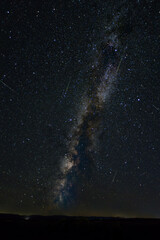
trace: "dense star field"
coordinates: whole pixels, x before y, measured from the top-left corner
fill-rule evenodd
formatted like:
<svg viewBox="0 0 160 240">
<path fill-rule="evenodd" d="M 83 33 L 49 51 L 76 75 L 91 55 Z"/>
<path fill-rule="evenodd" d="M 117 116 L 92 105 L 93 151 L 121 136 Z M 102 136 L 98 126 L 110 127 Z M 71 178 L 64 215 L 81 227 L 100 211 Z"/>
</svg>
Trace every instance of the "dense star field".
<svg viewBox="0 0 160 240">
<path fill-rule="evenodd" d="M 1 1 L 0 6 L 0 33 L 1 49 L 0 53 L 1 63 L 0 90 L 0 213 L 7 213 L 53 215 L 57 214 L 87 216 L 160 217 L 160 160 L 160 137 L 159 126 L 160 122 L 159 43 L 159 30 L 160 10 L 158 1 L 154 0 L 114 1 L 87 1 L 83 0 L 55 1 Z"/>
</svg>

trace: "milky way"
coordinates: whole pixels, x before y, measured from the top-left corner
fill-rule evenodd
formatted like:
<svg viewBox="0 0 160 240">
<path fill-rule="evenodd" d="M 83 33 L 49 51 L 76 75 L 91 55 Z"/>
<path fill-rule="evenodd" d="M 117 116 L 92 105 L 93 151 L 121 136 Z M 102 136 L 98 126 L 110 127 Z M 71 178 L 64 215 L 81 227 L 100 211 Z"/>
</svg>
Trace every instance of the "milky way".
<svg viewBox="0 0 160 240">
<path fill-rule="evenodd" d="M 114 88 L 117 79 L 117 75 L 121 62 L 122 58 L 119 53 L 120 49 L 120 43 L 115 28 L 117 26 L 118 16 L 116 16 L 110 25 L 106 28 L 106 32 L 103 41 L 99 45 L 94 61 L 92 65 L 92 69 L 90 79 L 90 86 L 82 97 L 81 106 L 79 111 L 77 115 L 77 122 L 72 128 L 69 134 L 67 145 L 68 150 L 65 154 L 60 161 L 60 171 L 59 178 L 56 180 L 53 193 L 53 200 L 54 206 L 58 207 L 62 207 L 66 205 L 66 202 L 70 202 L 72 197 L 71 195 L 72 189 L 76 183 L 76 175 L 81 174 L 88 164 L 93 164 L 98 144 L 99 136 L 101 132 L 100 124 L 102 123 L 102 112 L 104 109 L 105 102 L 108 101 Z"/>
</svg>

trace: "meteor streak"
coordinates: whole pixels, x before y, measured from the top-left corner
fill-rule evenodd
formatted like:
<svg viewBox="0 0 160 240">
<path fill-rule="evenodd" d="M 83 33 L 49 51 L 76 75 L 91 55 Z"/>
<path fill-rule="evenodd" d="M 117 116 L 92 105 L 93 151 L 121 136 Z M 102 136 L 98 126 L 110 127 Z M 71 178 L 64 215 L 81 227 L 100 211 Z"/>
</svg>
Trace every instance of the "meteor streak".
<svg viewBox="0 0 160 240">
<path fill-rule="evenodd" d="M 68 89 L 70 85 L 71 79 L 70 79 L 68 83 L 65 91 L 65 96 L 67 93 Z"/>
<path fill-rule="evenodd" d="M 16 93 L 16 91 L 14 90 L 9 86 L 1 80 L 0 81 L 2 84 L 13 92 Z"/>
<path fill-rule="evenodd" d="M 114 182 L 117 175 L 118 171 L 116 171 L 113 177 L 112 182 L 113 183 Z"/>
<path fill-rule="evenodd" d="M 124 51 L 121 58 L 120 59 L 116 72 L 117 74 L 119 70 L 124 56 L 125 52 L 127 48 L 127 45 L 124 49 Z"/>
</svg>

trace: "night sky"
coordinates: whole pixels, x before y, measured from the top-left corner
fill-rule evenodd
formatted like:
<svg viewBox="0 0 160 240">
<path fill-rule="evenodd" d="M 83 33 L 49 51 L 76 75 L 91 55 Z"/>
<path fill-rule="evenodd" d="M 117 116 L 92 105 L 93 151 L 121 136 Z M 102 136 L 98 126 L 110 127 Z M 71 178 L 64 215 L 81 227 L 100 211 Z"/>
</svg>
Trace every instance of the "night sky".
<svg viewBox="0 0 160 240">
<path fill-rule="evenodd" d="M 160 217 L 160 123 L 159 40 L 160 9 L 156 0 L 135 0 L 131 1 L 123 0 L 106 1 L 94 0 L 24 1 L 5 0 L 0 2 L 0 60 L 1 64 L 0 75 L 0 213 L 7 213 L 53 215 L 61 214 L 87 216 L 154 217 Z"/>
</svg>

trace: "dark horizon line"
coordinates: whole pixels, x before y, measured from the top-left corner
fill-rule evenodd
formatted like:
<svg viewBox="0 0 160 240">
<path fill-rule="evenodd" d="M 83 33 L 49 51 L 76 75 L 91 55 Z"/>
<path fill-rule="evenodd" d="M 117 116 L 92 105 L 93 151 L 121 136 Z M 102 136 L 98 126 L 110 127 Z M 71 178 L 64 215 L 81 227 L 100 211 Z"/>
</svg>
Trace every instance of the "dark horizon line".
<svg viewBox="0 0 160 240">
<path fill-rule="evenodd" d="M 25 218 L 23 219 L 28 220 L 34 218 L 63 218 L 70 219 L 68 218 L 79 219 L 77 218 L 86 219 L 84 218 L 88 219 L 88 218 L 92 219 L 96 218 L 97 219 L 117 219 L 126 220 L 124 219 L 133 220 L 160 220 L 160 218 L 158 217 L 129 217 L 113 216 L 93 216 L 87 215 L 89 216 L 75 215 L 63 215 L 59 214 L 55 215 L 48 215 L 32 214 L 30 215 L 26 214 L 10 213 L 0 213 L 0 220 L 4 217 L 13 217 Z"/>
</svg>

